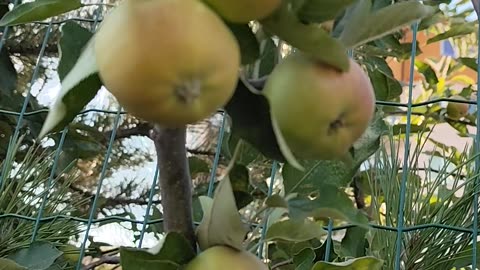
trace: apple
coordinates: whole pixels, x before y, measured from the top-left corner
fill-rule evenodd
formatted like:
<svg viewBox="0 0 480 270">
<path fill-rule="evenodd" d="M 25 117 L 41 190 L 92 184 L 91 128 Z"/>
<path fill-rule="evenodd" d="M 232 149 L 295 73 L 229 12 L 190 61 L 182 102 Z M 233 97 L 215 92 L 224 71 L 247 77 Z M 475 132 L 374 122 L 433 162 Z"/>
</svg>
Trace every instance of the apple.
<svg viewBox="0 0 480 270">
<path fill-rule="evenodd" d="M 233 94 L 237 83 L 241 57 L 238 42 L 233 34 L 218 15 L 202 2 L 198 0 L 124 0 L 106 16 L 95 36 L 94 46 L 99 76 L 107 89 L 128 112 L 144 120 L 167 127 L 180 127 L 204 119 L 226 104 Z"/>
<path fill-rule="evenodd" d="M 235 249 L 227 246 L 217 245 L 218 246 L 213 246 L 201 252 L 187 264 L 184 270 L 254 270 L 268 270 L 268 267 L 257 257 L 248 251 Z"/>
<path fill-rule="evenodd" d="M 469 106 L 470 105 L 466 103 L 452 102 L 448 102 L 447 109 L 447 115 L 450 119 L 454 120 L 458 120 L 464 117 L 468 114 Z M 454 95 L 450 97 L 453 99 L 462 100 L 466 101 L 467 100 L 465 97 L 458 95 Z"/>
<path fill-rule="evenodd" d="M 289 55 L 277 65 L 267 79 L 263 92 L 269 102 L 271 115 L 276 122 L 279 130 L 286 143 L 295 157 L 303 159 L 317 159 L 330 160 L 343 158 L 355 141 L 361 137 L 368 127 L 375 113 L 375 93 L 369 77 L 357 63 L 350 58 L 350 67 L 348 71 L 342 72 L 311 57 L 301 52 L 296 52 Z"/>
<path fill-rule="evenodd" d="M 282 0 L 202 0 L 206 3 L 222 17 L 227 21 L 234 23 L 246 23 L 253 20 L 259 20 L 263 19 L 267 17 L 275 11 L 281 4 Z"/>
<path fill-rule="evenodd" d="M 65 244 L 67 245 L 61 246 L 58 249 L 63 252 L 63 257 L 68 261 L 72 263 L 77 263 L 80 258 L 80 250 L 79 248 L 75 246 L 70 244 Z"/>
</svg>

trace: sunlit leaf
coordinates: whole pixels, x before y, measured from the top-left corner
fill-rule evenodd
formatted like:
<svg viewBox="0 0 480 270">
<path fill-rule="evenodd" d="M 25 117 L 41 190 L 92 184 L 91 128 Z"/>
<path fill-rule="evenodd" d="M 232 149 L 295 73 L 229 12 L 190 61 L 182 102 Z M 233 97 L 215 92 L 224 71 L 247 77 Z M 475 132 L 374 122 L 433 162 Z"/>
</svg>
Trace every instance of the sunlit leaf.
<svg viewBox="0 0 480 270">
<path fill-rule="evenodd" d="M 60 42 L 60 51 L 61 57 L 59 67 L 59 75 L 63 76 L 64 71 L 69 70 L 61 82 L 61 90 L 55 101 L 51 107 L 41 131 L 39 137 L 44 137 L 47 133 L 60 130 L 70 123 L 81 110 L 87 104 L 93 99 L 103 84 L 98 75 L 94 50 L 94 40 L 93 33 L 75 23 L 71 22 L 62 26 L 62 36 Z"/>
<path fill-rule="evenodd" d="M 473 33 L 477 30 L 477 28 L 474 24 L 470 24 L 464 23 L 462 24 L 456 25 L 446 31 L 431 38 L 427 40 L 427 44 L 433 43 L 436 42 L 450 38 L 455 37 L 461 36 Z"/>
<path fill-rule="evenodd" d="M 327 233 L 322 227 L 321 224 L 306 220 L 301 221 L 299 220 L 285 220 L 274 223 L 268 228 L 266 236 L 266 240 L 283 240 L 288 241 L 299 242 L 309 240 L 315 238 L 321 239 L 320 238 Z"/>
<path fill-rule="evenodd" d="M 381 270 L 383 265 L 383 261 L 374 257 L 362 257 L 358 258 L 352 259 L 345 262 L 318 262 L 313 266 L 312 270 Z"/>
<path fill-rule="evenodd" d="M 243 240 L 247 232 L 247 228 L 241 219 L 237 208 L 231 183 L 228 176 L 221 180 L 215 191 L 213 200 L 208 197 L 204 196 L 199 197 L 203 212 L 203 217 L 201 222 L 197 229 L 197 235 L 199 246 L 203 250 L 215 245 L 227 245 L 237 249 L 242 249 Z"/>
<path fill-rule="evenodd" d="M 17 6 L 6 14 L 0 20 L 0 26 L 15 25 L 33 22 L 34 21 L 39 21 L 55 16 L 60 15 L 69 11 L 75 10 L 83 6 L 80 0 L 35 0 L 37 1 L 23 3 Z"/>
<path fill-rule="evenodd" d="M 332 66 L 342 71 L 345 71 L 349 69 L 349 61 L 346 49 L 339 40 L 336 39 L 331 36 L 323 29 L 313 25 L 308 25 L 301 23 L 292 11 L 288 9 L 288 5 L 282 5 L 282 7 L 277 10 L 276 13 L 266 19 L 261 21 L 261 23 L 265 30 L 277 36 L 294 47 L 303 51 L 303 52 L 312 56 L 324 63 Z"/>
<path fill-rule="evenodd" d="M 416 21 L 426 17 L 434 13 L 435 9 L 429 6 L 424 5 L 418 1 L 414 0 L 398 2 L 388 6 L 372 12 L 366 12 L 371 10 L 371 0 L 360 0 L 357 4 L 351 18 L 344 18 L 344 20 L 348 20 L 340 37 L 340 39 L 345 46 L 349 48 L 353 48 L 386 35 L 411 24 Z"/>
</svg>

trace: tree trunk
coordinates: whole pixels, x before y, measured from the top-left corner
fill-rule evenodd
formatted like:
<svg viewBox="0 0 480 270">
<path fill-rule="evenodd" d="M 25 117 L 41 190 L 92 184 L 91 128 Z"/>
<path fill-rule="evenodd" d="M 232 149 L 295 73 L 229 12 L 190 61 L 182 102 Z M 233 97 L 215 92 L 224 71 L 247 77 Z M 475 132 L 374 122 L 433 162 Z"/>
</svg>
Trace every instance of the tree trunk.
<svg viewBox="0 0 480 270">
<path fill-rule="evenodd" d="M 163 211 L 164 225 L 165 232 L 177 232 L 183 235 L 191 244 L 193 250 L 196 250 L 196 242 L 193 223 L 192 208 L 192 200 L 191 179 L 187 157 L 186 144 L 186 128 L 167 128 L 155 126 L 152 137 L 154 141 L 157 154 L 159 170 L 159 184 Z"/>
</svg>

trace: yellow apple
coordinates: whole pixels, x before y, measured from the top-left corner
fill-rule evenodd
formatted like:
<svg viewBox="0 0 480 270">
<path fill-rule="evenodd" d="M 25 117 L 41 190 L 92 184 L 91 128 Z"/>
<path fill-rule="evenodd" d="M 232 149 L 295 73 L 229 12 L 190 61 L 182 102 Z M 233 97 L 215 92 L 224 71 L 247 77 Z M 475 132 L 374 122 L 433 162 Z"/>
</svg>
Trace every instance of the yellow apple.
<svg viewBox="0 0 480 270">
<path fill-rule="evenodd" d="M 375 109 L 375 94 L 369 78 L 359 65 L 354 61 L 350 59 L 350 67 L 348 71 L 342 72 L 328 65 L 322 63 L 300 52 L 296 52 L 288 56 L 278 64 L 268 78 L 263 91 L 269 102 L 272 117 L 276 120 L 279 130 L 295 157 L 303 159 L 316 159 L 329 160 L 341 158 L 348 153 L 349 148 L 363 135 L 374 115 Z"/>
<path fill-rule="evenodd" d="M 184 270 L 268 270 L 268 267 L 257 257 L 251 253 L 245 250 L 241 251 L 231 248 L 232 247 L 218 245 L 209 248 L 201 252 L 187 264 Z"/>
<path fill-rule="evenodd" d="M 226 104 L 233 94 L 237 83 L 240 64 L 240 49 L 236 38 L 219 16 L 200 0 L 124 0 L 106 16 L 95 36 L 95 52 L 99 75 L 104 85 L 116 98 L 119 103 L 130 113 L 142 119 L 168 127 L 180 127 L 204 119 Z"/>
</svg>

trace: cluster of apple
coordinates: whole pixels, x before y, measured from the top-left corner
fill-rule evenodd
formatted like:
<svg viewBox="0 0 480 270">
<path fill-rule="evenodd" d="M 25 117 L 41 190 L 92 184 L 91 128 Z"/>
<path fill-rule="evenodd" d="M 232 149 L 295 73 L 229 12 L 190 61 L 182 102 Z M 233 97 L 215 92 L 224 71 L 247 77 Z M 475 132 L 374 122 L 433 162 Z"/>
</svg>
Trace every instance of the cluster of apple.
<svg viewBox="0 0 480 270">
<path fill-rule="evenodd" d="M 99 75 L 104 85 L 116 98 L 119 103 L 130 113 L 144 120 L 166 127 L 181 127 L 204 119 L 226 104 L 233 95 L 238 82 L 238 73 L 241 67 L 241 55 L 239 42 L 224 22 L 243 23 L 268 17 L 282 4 L 282 0 L 123 0 L 105 18 L 95 36 L 95 57 Z M 295 156 L 304 159 L 329 159 L 341 157 L 366 130 L 375 110 L 375 96 L 370 80 L 358 64 L 351 60 L 348 71 L 341 71 L 323 63 L 302 52 L 298 51 L 288 56 L 278 64 L 268 78 L 262 93 L 269 100 L 271 116 Z M 258 258 L 244 251 L 234 251 L 227 247 L 214 247 L 201 253 L 187 269 L 222 269 L 226 265 L 218 264 L 219 260 L 224 260 L 230 266 L 244 267 L 235 269 L 267 269 Z"/>
<path fill-rule="evenodd" d="M 243 23 L 264 18 L 272 14 L 281 4 L 281 0 L 244 0 L 240 1 L 208 0 L 124 0 L 105 17 L 96 35 L 95 48 L 98 71 L 104 85 L 127 111 L 140 118 L 167 127 L 180 127 L 204 119 L 226 104 L 233 95 L 238 81 L 238 73 L 241 66 L 241 55 L 238 41 L 224 22 Z M 349 70 L 342 72 L 319 62 L 300 51 L 289 56 L 278 64 L 268 79 L 263 93 L 270 103 L 271 114 L 295 157 L 306 159 L 331 159 L 344 155 L 365 130 L 374 113 L 375 96 L 370 81 L 358 64 L 351 60 Z"/>
<path fill-rule="evenodd" d="M 105 18 L 97 31 L 95 39 L 95 52 L 99 75 L 104 85 L 127 111 L 145 120 L 167 127 L 180 127 L 204 119 L 226 104 L 233 94 L 236 88 L 241 61 L 240 47 L 237 40 L 224 21 L 243 23 L 263 18 L 275 10 L 280 4 L 282 0 L 245 1 L 202 0 L 123 0 Z"/>
</svg>

